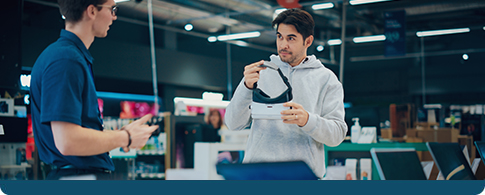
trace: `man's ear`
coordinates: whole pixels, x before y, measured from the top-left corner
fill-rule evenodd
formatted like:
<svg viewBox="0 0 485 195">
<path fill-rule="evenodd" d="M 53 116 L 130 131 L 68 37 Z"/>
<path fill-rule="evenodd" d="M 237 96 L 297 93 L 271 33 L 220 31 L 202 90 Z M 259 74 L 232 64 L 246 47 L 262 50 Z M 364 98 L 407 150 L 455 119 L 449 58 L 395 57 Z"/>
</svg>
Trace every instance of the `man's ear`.
<svg viewBox="0 0 485 195">
<path fill-rule="evenodd" d="M 88 6 L 85 11 L 84 14 L 86 14 L 87 18 L 92 19 L 94 19 L 98 12 L 99 11 L 96 6 L 95 6 L 91 4 L 91 5 Z"/>
<path fill-rule="evenodd" d="M 314 39 L 313 35 L 311 35 L 306 38 L 304 43 L 305 47 L 308 47 L 312 45 Z"/>
</svg>

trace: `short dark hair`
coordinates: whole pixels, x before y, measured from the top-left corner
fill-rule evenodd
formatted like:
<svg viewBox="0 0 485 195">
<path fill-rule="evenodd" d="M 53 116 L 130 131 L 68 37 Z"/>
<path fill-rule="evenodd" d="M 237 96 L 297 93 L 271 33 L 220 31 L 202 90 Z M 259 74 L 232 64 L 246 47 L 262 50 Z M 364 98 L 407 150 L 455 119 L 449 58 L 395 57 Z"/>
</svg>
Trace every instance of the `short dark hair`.
<svg viewBox="0 0 485 195">
<path fill-rule="evenodd" d="M 315 24 L 312 16 L 307 12 L 303 10 L 296 8 L 292 8 L 294 9 L 288 9 L 282 12 L 273 20 L 272 25 L 273 29 L 276 25 L 276 31 L 281 23 L 295 26 L 296 30 L 301 34 L 302 34 L 304 40 L 309 36 L 314 34 L 314 28 Z"/>
<path fill-rule="evenodd" d="M 77 22 L 81 20 L 83 12 L 84 12 L 89 5 L 97 5 L 106 3 L 107 0 L 58 0 L 58 1 L 60 12 L 65 18 L 66 21 L 71 22 Z M 97 9 L 102 9 L 101 7 Z"/>
</svg>

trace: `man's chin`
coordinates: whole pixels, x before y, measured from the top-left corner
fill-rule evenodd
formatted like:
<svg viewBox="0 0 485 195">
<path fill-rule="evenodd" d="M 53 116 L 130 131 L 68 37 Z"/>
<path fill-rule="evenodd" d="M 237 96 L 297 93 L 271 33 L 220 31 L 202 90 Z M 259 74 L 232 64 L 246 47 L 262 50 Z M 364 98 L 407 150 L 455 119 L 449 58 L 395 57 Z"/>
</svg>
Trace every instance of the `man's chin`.
<svg viewBox="0 0 485 195">
<path fill-rule="evenodd" d="M 288 58 L 284 58 L 280 56 L 281 61 L 287 63 L 291 63 L 292 61 L 292 60 Z"/>
<path fill-rule="evenodd" d="M 107 37 L 107 33 L 102 35 L 97 35 L 96 38 L 103 38 Z"/>
</svg>

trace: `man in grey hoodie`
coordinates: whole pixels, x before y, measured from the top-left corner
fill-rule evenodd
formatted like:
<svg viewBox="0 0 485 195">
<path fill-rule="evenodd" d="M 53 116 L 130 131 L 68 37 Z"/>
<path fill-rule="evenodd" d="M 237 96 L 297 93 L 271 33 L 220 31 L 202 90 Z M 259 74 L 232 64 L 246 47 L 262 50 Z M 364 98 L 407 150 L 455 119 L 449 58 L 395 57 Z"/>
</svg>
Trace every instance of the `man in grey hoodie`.
<svg viewBox="0 0 485 195">
<path fill-rule="evenodd" d="M 247 128 L 252 123 L 243 163 L 259 162 L 296 161 L 301 160 L 307 163 L 318 177 L 322 179 L 325 174 L 325 165 L 324 144 L 330 146 L 338 146 L 344 139 L 347 132 L 347 126 L 344 120 L 345 112 L 343 102 L 343 87 L 333 72 L 327 68 L 313 55 L 307 57 L 307 50 L 313 41 L 314 20 L 308 12 L 298 9 L 288 9 L 278 15 L 272 23 L 272 27 L 276 27 L 278 55 L 271 55 L 270 59 L 272 63 L 276 64 L 287 78 L 293 89 L 293 100 L 284 104 L 289 109 L 281 112 L 281 120 L 272 120 L 252 119 L 250 107 L 252 100 L 252 91 L 256 81 L 258 87 L 271 97 L 276 97 L 288 88 L 281 79 L 277 71 L 272 70 L 261 67 L 263 60 L 246 66 L 244 72 L 244 77 L 238 86 L 230 103 L 227 107 L 225 117 L 226 124 L 230 130 L 241 130 Z"/>
</svg>

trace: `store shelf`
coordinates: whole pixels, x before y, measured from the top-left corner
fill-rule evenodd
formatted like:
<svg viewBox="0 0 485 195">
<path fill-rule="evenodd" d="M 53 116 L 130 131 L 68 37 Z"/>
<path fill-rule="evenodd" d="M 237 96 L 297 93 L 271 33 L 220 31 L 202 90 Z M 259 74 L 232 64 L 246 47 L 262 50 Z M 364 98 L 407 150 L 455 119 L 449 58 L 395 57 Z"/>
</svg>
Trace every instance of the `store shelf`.
<svg viewBox="0 0 485 195">
<path fill-rule="evenodd" d="M 145 151 L 137 151 L 137 155 L 165 155 L 165 151 L 148 150 L 147 150 Z"/>
<path fill-rule="evenodd" d="M 138 172 L 136 180 L 137 179 L 156 179 L 160 180 L 161 179 L 165 179 L 165 173 L 139 173 Z M 130 172 L 129 177 L 131 177 L 131 173 Z"/>
<path fill-rule="evenodd" d="M 415 148 L 417 152 L 418 151 L 428 151 L 427 147 L 425 143 L 378 143 L 364 144 L 346 143 L 342 143 L 338 146 L 334 147 L 325 146 L 325 151 L 354 151 L 358 152 L 363 151 L 370 151 L 371 148 Z"/>
<path fill-rule="evenodd" d="M 18 169 L 29 168 L 32 166 L 29 164 L 25 165 L 2 165 L 1 164 L 0 169 Z"/>
</svg>

